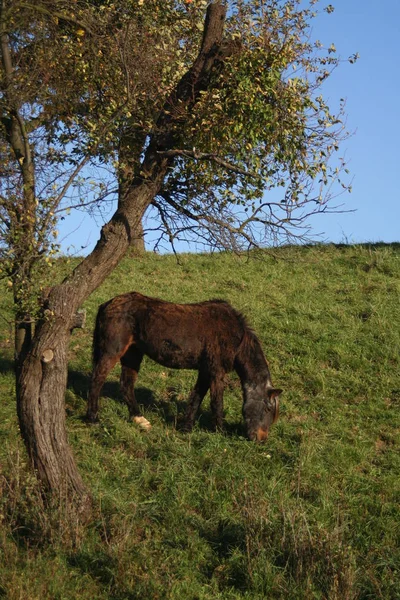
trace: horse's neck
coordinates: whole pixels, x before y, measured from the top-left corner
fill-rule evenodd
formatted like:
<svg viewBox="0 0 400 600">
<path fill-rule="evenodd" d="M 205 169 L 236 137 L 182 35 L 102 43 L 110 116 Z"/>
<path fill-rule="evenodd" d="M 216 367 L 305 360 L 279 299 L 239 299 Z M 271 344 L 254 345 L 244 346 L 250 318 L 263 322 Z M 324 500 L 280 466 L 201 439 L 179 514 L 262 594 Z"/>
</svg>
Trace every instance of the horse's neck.
<svg viewBox="0 0 400 600">
<path fill-rule="evenodd" d="M 236 357 L 235 364 L 235 368 L 240 378 L 243 389 L 260 385 L 270 384 L 270 374 L 268 364 L 266 360 L 259 341 L 255 334 L 246 332 L 247 339 L 244 339 Z"/>
</svg>

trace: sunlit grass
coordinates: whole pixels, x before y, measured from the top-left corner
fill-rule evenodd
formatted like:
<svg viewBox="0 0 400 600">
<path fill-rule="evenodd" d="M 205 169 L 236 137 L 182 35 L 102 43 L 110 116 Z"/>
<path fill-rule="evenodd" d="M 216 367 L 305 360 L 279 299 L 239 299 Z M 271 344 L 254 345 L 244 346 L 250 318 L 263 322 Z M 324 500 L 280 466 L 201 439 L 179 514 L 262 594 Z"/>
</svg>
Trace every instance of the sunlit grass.
<svg viewBox="0 0 400 600">
<path fill-rule="evenodd" d="M 95 519 L 87 528 L 67 526 L 60 514 L 42 510 L 35 480 L 27 467 L 15 412 L 15 391 L 6 321 L 1 322 L 0 427 L 0 594 L 8 598 L 159 599 L 185 600 L 238 599 L 393 599 L 398 597 L 400 553 L 400 413 L 400 250 L 399 246 L 371 246 L 284 248 L 252 258 L 226 254 L 181 256 L 179 265 L 174 257 L 150 254 L 125 261 L 87 302 L 88 328 L 75 331 L 71 340 L 69 382 L 66 397 L 69 433 L 79 468 L 95 499 Z M 138 381 L 138 399 L 153 427 L 146 435 L 130 424 L 118 388 L 118 367 L 110 376 L 102 394 L 100 424 L 90 427 L 83 422 L 91 363 L 91 334 L 98 304 L 120 293 L 133 290 L 182 303 L 224 297 L 245 314 L 260 338 L 270 365 L 274 385 L 284 388 L 280 419 L 271 431 L 267 445 L 259 446 L 244 439 L 241 423 L 241 391 L 236 377 L 230 375 L 225 394 L 225 433 L 212 432 L 207 397 L 192 435 L 175 428 L 196 375 L 192 372 L 168 370 L 145 359 Z M 7 296 L 3 295 L 0 309 L 8 315 Z"/>
</svg>

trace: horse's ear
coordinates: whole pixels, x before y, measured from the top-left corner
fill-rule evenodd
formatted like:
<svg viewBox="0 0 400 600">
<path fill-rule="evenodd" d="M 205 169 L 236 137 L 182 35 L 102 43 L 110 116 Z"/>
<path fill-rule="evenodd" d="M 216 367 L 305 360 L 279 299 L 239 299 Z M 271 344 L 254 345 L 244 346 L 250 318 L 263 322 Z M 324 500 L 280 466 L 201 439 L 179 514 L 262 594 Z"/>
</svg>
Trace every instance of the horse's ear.
<svg viewBox="0 0 400 600">
<path fill-rule="evenodd" d="M 271 407 L 273 411 L 273 422 L 274 424 L 277 420 L 279 416 L 279 397 L 282 392 L 282 389 L 276 388 L 268 388 L 267 390 L 268 402 Z"/>
</svg>

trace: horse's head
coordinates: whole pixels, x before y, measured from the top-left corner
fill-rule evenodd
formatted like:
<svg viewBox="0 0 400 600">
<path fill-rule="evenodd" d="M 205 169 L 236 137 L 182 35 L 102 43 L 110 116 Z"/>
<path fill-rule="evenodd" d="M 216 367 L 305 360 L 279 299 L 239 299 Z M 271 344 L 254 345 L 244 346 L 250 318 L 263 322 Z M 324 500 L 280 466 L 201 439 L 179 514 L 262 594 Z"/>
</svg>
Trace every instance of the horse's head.
<svg viewBox="0 0 400 600">
<path fill-rule="evenodd" d="M 277 421 L 279 414 L 279 396 L 283 390 L 267 386 L 261 394 L 258 389 L 249 393 L 243 406 L 243 414 L 247 430 L 247 434 L 250 440 L 260 442 L 264 442 L 268 436 L 270 426 Z"/>
</svg>

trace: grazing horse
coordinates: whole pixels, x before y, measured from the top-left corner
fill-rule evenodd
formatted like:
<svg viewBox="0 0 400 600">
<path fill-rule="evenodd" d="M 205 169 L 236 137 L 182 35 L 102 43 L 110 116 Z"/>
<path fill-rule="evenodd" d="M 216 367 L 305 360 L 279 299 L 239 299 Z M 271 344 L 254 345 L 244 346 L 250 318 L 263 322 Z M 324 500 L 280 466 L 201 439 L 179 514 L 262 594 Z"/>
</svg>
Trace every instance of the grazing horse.
<svg viewBox="0 0 400 600">
<path fill-rule="evenodd" d="M 211 408 L 216 427 L 222 429 L 223 415 L 223 397 L 225 374 L 234 370 L 240 378 L 243 394 L 243 414 L 249 439 L 262 442 L 267 438 L 270 425 L 277 420 L 279 412 L 279 395 L 282 390 L 273 388 L 268 365 L 257 337 L 247 324 L 245 318 L 228 303 L 219 299 L 191 304 L 176 304 L 145 296 L 135 291 L 117 296 L 100 306 L 97 316 L 93 344 L 93 367 L 86 419 L 94 423 L 98 418 L 98 399 L 103 385 L 109 372 L 120 359 L 122 367 L 121 378 L 121 391 L 129 410 L 130 417 L 144 428 L 149 428 L 150 424 L 141 414 L 135 398 L 134 386 L 144 354 L 167 368 L 198 369 L 198 378 L 189 398 L 184 424 L 186 431 L 192 429 L 197 411 L 206 393 L 210 390 Z"/>
</svg>

